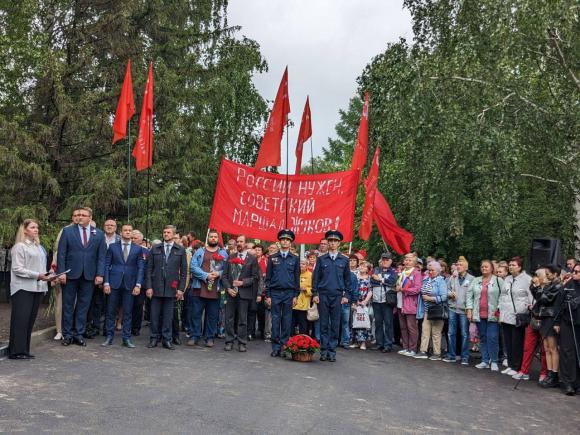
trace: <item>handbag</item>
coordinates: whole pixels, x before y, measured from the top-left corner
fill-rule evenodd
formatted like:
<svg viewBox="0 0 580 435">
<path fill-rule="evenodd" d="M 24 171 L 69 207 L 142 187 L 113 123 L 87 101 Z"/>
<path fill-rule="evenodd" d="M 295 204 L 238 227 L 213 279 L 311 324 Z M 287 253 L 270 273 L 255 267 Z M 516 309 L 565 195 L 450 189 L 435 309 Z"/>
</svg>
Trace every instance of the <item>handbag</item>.
<svg viewBox="0 0 580 435">
<path fill-rule="evenodd" d="M 514 300 L 512 291 L 514 279 L 511 284 L 510 287 L 509 291 L 511 300 L 515 315 L 515 326 L 518 327 L 526 327 L 530 323 L 531 317 L 529 312 L 521 313 L 517 313 Z"/>
<path fill-rule="evenodd" d="M 318 320 L 319 318 L 319 314 L 318 310 L 317 305 L 318 304 L 314 303 L 308 308 L 307 313 L 307 320 L 313 322 Z"/>
<path fill-rule="evenodd" d="M 369 314 L 368 307 L 364 306 L 357 306 L 356 310 L 353 316 L 353 320 L 352 327 L 354 329 L 370 329 L 371 326 Z"/>
<path fill-rule="evenodd" d="M 439 304 L 430 305 L 427 310 L 428 320 L 447 320 L 449 316 L 447 304 L 441 303 Z"/>
<path fill-rule="evenodd" d="M 530 324 L 531 328 L 535 331 L 539 331 L 541 326 L 541 320 L 533 316 L 531 316 Z"/>
<path fill-rule="evenodd" d="M 397 292 L 396 292 L 392 290 L 386 290 L 385 296 L 386 304 L 392 307 L 398 306 L 397 305 Z"/>
</svg>

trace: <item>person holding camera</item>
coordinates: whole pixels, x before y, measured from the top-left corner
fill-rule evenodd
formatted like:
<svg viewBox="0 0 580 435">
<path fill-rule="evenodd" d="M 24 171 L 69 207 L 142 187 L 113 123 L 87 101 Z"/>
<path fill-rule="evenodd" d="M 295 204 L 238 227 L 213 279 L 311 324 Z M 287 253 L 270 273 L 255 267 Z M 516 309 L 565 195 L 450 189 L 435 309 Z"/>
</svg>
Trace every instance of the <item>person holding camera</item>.
<svg viewBox="0 0 580 435">
<path fill-rule="evenodd" d="M 564 389 L 565 394 L 571 396 L 576 394 L 580 386 L 580 363 L 579 359 L 580 335 L 580 263 L 577 262 L 571 271 L 571 276 L 565 283 L 564 291 L 565 295 L 561 308 L 560 315 L 555 318 L 554 327 L 555 332 L 559 333 L 560 343 L 559 359 L 560 379 Z"/>
</svg>

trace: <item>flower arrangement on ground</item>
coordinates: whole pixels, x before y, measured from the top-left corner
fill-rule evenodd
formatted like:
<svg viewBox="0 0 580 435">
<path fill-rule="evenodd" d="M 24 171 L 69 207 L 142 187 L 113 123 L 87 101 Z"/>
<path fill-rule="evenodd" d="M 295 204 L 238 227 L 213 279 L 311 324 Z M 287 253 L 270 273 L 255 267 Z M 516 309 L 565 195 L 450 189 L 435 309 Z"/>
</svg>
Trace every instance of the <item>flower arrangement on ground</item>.
<svg viewBox="0 0 580 435">
<path fill-rule="evenodd" d="M 320 344 L 314 339 L 306 335 L 295 335 L 289 339 L 283 352 L 290 354 L 293 360 L 302 361 L 311 361 L 314 354 L 320 350 Z"/>
</svg>

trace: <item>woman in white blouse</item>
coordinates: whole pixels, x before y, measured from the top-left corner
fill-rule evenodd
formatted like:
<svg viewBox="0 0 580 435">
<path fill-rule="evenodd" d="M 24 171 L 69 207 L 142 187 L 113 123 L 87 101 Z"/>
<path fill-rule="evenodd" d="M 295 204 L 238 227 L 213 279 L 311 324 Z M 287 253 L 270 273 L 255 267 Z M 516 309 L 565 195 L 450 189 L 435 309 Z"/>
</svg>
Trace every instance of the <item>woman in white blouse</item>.
<svg viewBox="0 0 580 435">
<path fill-rule="evenodd" d="M 30 344 L 32 331 L 36 318 L 41 300 L 48 289 L 47 282 L 53 279 L 46 273 L 47 267 L 47 257 L 45 249 L 40 245 L 38 237 L 39 225 L 35 219 L 26 219 L 19 228 L 14 245 L 11 251 L 12 264 L 11 269 L 11 309 L 10 338 L 8 351 L 10 359 L 30 359 L 35 357 L 30 354 Z"/>
</svg>

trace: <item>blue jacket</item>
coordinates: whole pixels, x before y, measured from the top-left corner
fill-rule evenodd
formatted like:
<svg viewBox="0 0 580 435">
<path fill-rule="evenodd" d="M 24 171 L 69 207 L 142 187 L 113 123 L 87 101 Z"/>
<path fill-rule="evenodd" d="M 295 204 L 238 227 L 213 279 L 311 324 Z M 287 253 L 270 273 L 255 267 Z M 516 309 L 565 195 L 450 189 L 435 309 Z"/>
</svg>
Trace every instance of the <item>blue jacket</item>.
<svg viewBox="0 0 580 435">
<path fill-rule="evenodd" d="M 351 296 L 349 302 L 351 304 L 353 304 L 357 302 L 359 298 L 360 293 L 359 288 L 359 284 L 357 275 L 353 272 L 351 272 Z"/>
<path fill-rule="evenodd" d="M 190 287 L 196 289 L 201 289 L 201 282 L 207 282 L 207 278 L 209 273 L 202 270 L 203 259 L 205 252 L 205 248 L 200 248 L 196 250 L 191 259 L 190 266 L 190 270 L 192 275 Z M 220 269 L 215 271 L 219 272 L 221 278 L 224 269 L 228 258 L 228 254 L 223 248 L 219 248 L 216 252 L 224 258 Z M 219 279 L 213 282 L 217 283 L 219 287 L 217 288 L 221 288 L 221 279 Z"/>
<path fill-rule="evenodd" d="M 313 296 L 317 296 L 321 292 L 330 293 L 335 292 L 339 292 L 350 300 L 352 300 L 352 280 L 348 257 L 338 252 L 336 259 L 332 260 L 329 253 L 318 257 L 313 274 L 313 286 L 312 290 Z"/>
<path fill-rule="evenodd" d="M 111 244 L 108 249 L 106 255 L 105 262 L 104 283 L 109 285 L 114 289 L 125 288 L 131 291 L 137 284 L 141 286 L 143 282 L 145 265 L 144 255 L 142 247 L 131 243 L 128 257 L 126 263 L 123 257 L 123 251 L 122 242 L 119 241 Z"/>
<path fill-rule="evenodd" d="M 87 228 L 91 232 L 87 247 L 84 247 L 82 243 L 78 225 L 75 224 L 65 227 L 62 232 L 58 245 L 57 262 L 57 273 L 61 273 L 70 269 L 70 271 L 67 275 L 67 279 L 77 279 L 94 280 L 96 276 L 104 277 L 106 246 L 104 233 L 99 229 L 92 227 Z"/>
<path fill-rule="evenodd" d="M 442 276 L 437 276 L 432 283 L 432 287 L 431 296 L 436 297 L 436 304 L 443 303 L 447 301 L 447 297 L 448 291 L 447 284 Z M 425 310 L 425 304 L 422 297 L 422 294 L 419 294 L 418 304 L 416 318 L 421 320 L 424 316 Z M 427 277 L 423 279 L 422 286 L 425 286 L 430 278 Z"/>
<path fill-rule="evenodd" d="M 265 280 L 266 296 L 270 297 L 272 290 L 293 290 L 295 298 L 300 294 L 300 261 L 298 257 L 289 252 L 285 259 L 279 251 L 278 253 L 271 255 L 268 259 L 266 275 Z"/>
</svg>

